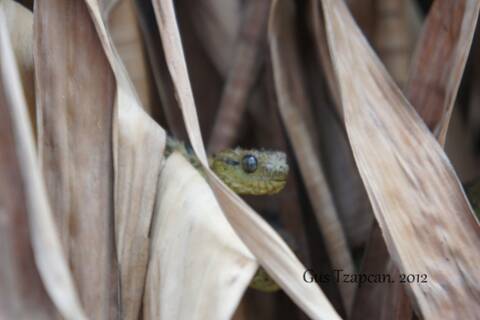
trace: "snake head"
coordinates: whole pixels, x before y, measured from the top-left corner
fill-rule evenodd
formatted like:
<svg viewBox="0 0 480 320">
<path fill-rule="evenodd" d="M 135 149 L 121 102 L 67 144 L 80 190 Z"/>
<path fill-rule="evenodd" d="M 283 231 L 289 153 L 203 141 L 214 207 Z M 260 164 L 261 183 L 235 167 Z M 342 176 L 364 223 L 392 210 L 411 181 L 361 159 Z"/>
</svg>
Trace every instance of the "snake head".
<svg viewBox="0 0 480 320">
<path fill-rule="evenodd" d="M 235 192 L 239 194 L 250 195 L 265 195 L 274 194 L 282 190 L 286 184 L 289 168 L 287 162 L 286 156 L 283 152 L 262 150 L 245 150 L 237 147 L 236 149 L 223 151 L 213 156 L 211 160 L 210 166 L 215 173 Z"/>
</svg>

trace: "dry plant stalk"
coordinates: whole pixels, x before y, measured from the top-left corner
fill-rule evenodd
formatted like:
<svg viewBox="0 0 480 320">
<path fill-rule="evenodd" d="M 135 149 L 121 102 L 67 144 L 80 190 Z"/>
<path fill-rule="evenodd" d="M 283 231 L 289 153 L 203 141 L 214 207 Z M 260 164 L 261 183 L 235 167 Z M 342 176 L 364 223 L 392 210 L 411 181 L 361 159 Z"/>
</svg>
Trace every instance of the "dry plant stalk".
<svg viewBox="0 0 480 320">
<path fill-rule="evenodd" d="M 299 282 L 298 277 L 305 269 L 280 237 L 250 208 L 235 194 L 222 183 L 209 168 L 206 159 L 206 155 L 200 133 L 193 97 L 190 86 L 172 1 L 154 1 L 154 6 L 170 73 L 172 76 L 192 146 L 203 166 L 209 181 L 228 220 L 239 236 L 271 276 L 306 314 L 315 319 L 338 319 L 338 315 L 327 300 L 318 286 Z"/>
<path fill-rule="evenodd" d="M 246 12 L 240 33 L 237 41 L 235 45 L 235 53 L 231 67 L 225 84 L 208 146 L 208 150 L 213 153 L 223 150 L 232 146 L 238 134 L 241 122 L 244 116 L 249 96 L 253 87 L 254 83 L 258 76 L 262 60 L 261 55 L 265 46 L 267 21 L 271 0 L 262 1 L 250 0 L 246 6 Z"/>
<path fill-rule="evenodd" d="M 355 164 L 345 130 L 339 119 L 333 105 L 321 104 L 316 106 L 319 135 L 322 139 L 322 153 L 324 162 L 322 163 L 335 203 L 342 226 L 351 249 L 363 247 L 367 242 L 374 218 L 373 213 L 367 195 Z M 322 97 L 326 99 L 325 93 Z"/>
<path fill-rule="evenodd" d="M 309 198 L 313 206 L 317 221 L 325 241 L 328 254 L 331 260 L 333 269 L 340 269 L 349 274 L 353 274 L 355 270 L 348 245 L 328 186 L 310 135 L 308 131 L 305 119 L 313 119 L 312 115 L 305 114 L 308 109 L 308 102 L 302 82 L 298 53 L 296 52 L 294 34 L 294 3 L 290 1 L 273 1 L 269 25 L 269 39 L 276 90 L 279 102 L 278 106 L 289 137 L 292 142 L 294 151 L 299 164 L 302 176 L 305 182 Z M 340 282 L 339 287 L 345 309 L 350 313 L 356 286 L 349 283 Z"/>
<path fill-rule="evenodd" d="M 331 57 L 341 94 L 344 120 L 357 164 L 379 223 L 383 231 L 388 249 L 401 272 L 408 274 L 428 274 L 428 283 L 410 283 L 409 287 L 422 314 L 426 319 L 473 318 L 480 312 L 478 301 L 480 294 L 479 282 L 480 276 L 477 266 L 480 262 L 480 232 L 479 227 L 456 175 L 441 148 L 383 68 L 341 1 L 327 0 L 322 2 Z"/>
<path fill-rule="evenodd" d="M 0 143 L 2 159 L 0 166 L 1 179 L 2 211 L 6 213 L 2 229 L 2 244 L 0 252 L 5 263 L 0 274 L 0 283 L 2 287 L 1 314 L 6 318 L 52 318 L 60 315 L 67 319 L 85 319 L 73 283 L 71 274 L 61 248 L 59 238 L 49 205 L 43 179 L 37 160 L 33 135 L 27 112 L 27 106 L 20 81 L 20 77 L 8 33 L 4 12 L 4 3 L 0 3 L 0 107 L 5 116 L 0 119 L 1 138 Z M 15 261 L 22 262 L 17 265 Z"/>
<path fill-rule="evenodd" d="M 257 267 L 256 260 L 240 240 L 226 220 L 218 204 L 212 191 L 205 180 L 196 169 L 180 155 L 175 153 L 168 158 L 159 181 L 154 219 L 152 226 L 152 250 L 149 265 L 144 303 L 144 319 L 227 319 L 231 317 L 237 306 Z"/>
<path fill-rule="evenodd" d="M 329 159 L 326 162 L 327 174 L 330 174 L 333 195 L 337 201 L 339 214 L 347 237 L 352 247 L 356 247 L 367 242 L 373 219 L 373 213 L 364 187 L 355 164 L 343 123 L 338 119 L 342 116 L 339 111 L 340 105 L 340 100 L 331 63 L 329 59 L 329 55 L 323 20 L 318 1 L 311 0 L 309 5 L 310 11 L 310 22 L 313 33 L 318 62 L 323 70 L 325 81 L 328 87 L 332 105 L 319 106 L 317 120 L 322 136 L 327 138 L 323 142 Z M 361 10 L 365 6 L 370 7 L 363 1 L 353 1 Z M 370 16 L 372 9 L 362 13 L 366 15 L 363 19 L 375 19 Z M 322 91 L 319 83 L 316 90 L 317 94 Z M 318 101 L 324 101 L 328 98 L 326 93 L 321 100 L 317 98 Z"/>
</svg>

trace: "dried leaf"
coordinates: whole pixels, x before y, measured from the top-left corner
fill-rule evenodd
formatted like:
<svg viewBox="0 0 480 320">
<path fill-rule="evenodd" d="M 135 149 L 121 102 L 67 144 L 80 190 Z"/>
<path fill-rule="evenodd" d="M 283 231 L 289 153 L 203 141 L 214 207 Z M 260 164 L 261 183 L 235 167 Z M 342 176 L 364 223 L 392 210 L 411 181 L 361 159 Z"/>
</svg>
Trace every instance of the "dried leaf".
<svg viewBox="0 0 480 320">
<path fill-rule="evenodd" d="M 39 152 L 50 201 L 62 241 L 63 248 L 69 260 L 82 303 L 88 316 L 94 318 L 104 318 L 115 317 L 119 314 L 117 278 L 117 264 L 115 260 L 113 217 L 112 127 L 114 92 L 114 79 L 85 5 L 82 1 L 35 1 L 35 63 L 39 128 Z"/>
<path fill-rule="evenodd" d="M 203 177 L 180 154 L 173 154 L 168 158 L 160 178 L 157 196 L 154 222 L 152 226 L 152 252 L 149 266 L 144 303 L 144 319 L 226 319 L 231 317 L 252 277 L 257 267 L 255 259 L 240 240 L 226 220 L 211 190 Z"/>
<path fill-rule="evenodd" d="M 297 158 L 309 198 L 313 206 L 317 221 L 325 241 L 327 250 L 333 269 L 342 270 L 346 273 L 353 274 L 355 270 L 348 245 L 338 215 L 332 196 L 319 160 L 316 155 L 313 141 L 308 131 L 305 119 L 312 119 L 312 115 L 304 114 L 301 110 L 307 111 L 309 109 L 305 89 L 302 85 L 302 81 L 298 53 L 295 48 L 294 31 L 294 3 L 290 1 L 279 2 L 274 0 L 272 7 L 269 29 L 269 36 L 276 90 L 279 101 L 279 109 Z M 349 312 L 352 306 L 356 286 L 350 283 L 340 282 L 339 287 L 345 309 Z"/>
<path fill-rule="evenodd" d="M 2 224 L 2 244 L 0 253 L 5 264 L 0 274 L 1 296 L 1 312 L 5 318 L 29 318 L 48 319 L 58 316 L 55 307 L 65 319 L 85 319 L 67 263 L 62 251 L 58 234 L 52 216 L 42 175 L 37 160 L 32 129 L 28 118 L 26 101 L 21 86 L 20 77 L 8 35 L 2 3 L 0 7 L 0 106 L 4 115 L 0 121 L 2 158 L 0 162 L 1 184 Z"/>
<path fill-rule="evenodd" d="M 443 151 L 413 109 L 387 74 L 349 14 L 343 2 L 334 0 L 322 0 L 331 57 L 341 94 L 345 124 L 355 158 L 379 224 L 382 229 L 389 251 L 401 272 L 408 274 L 427 274 L 427 283 L 410 283 L 409 287 L 423 316 L 427 319 L 452 318 L 474 318 L 479 311 L 478 299 L 480 294 L 479 282 L 480 274 L 477 267 L 480 262 L 479 247 L 480 235 L 478 222 L 474 216 L 457 177 Z"/>
</svg>

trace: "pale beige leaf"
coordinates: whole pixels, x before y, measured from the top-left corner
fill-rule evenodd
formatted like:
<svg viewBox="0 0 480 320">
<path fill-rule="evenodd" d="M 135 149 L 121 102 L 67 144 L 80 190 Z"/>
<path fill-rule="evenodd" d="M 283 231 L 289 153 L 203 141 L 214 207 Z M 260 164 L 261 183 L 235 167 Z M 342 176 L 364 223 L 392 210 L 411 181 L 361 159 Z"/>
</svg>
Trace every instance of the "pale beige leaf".
<svg viewBox="0 0 480 320">
<path fill-rule="evenodd" d="M 218 204 L 212 191 L 203 177 L 180 155 L 175 153 L 168 158 L 160 178 L 156 202 L 155 216 L 152 228 L 152 249 L 147 278 L 144 302 L 144 319 L 226 319 L 231 317 L 252 277 L 257 267 L 256 260 L 240 240 L 226 220 Z"/>
<path fill-rule="evenodd" d="M 407 96 L 419 112 L 420 117 L 426 122 L 430 129 L 435 131 L 441 125 L 444 135 L 451 119 L 452 124 L 449 130 L 449 138 L 446 151 L 455 167 L 459 176 L 464 179 L 466 174 L 472 174 L 477 166 L 469 150 L 471 142 L 461 122 L 459 110 L 451 110 L 466 59 L 476 21 L 475 10 L 465 11 L 464 3 L 457 1 L 445 1 L 441 0 L 435 2 L 434 7 L 430 9 L 424 29 L 422 38 L 417 45 L 417 54 L 410 71 L 410 80 L 405 90 Z M 382 284 L 378 286 L 366 286 L 361 289 L 356 306 L 359 317 L 364 316 L 387 319 L 397 318 L 402 319 L 408 316 L 411 311 L 411 304 L 405 295 L 403 286 Z M 399 272 L 392 262 L 382 241 L 377 235 L 382 232 L 376 223 L 372 230 L 371 243 L 367 249 L 363 272 L 370 273 L 388 273 L 394 278 L 398 278 Z M 418 17 L 412 2 L 405 2 L 410 5 L 410 18 Z M 398 34 L 391 28 L 385 28 L 391 31 L 391 36 Z M 443 135 L 436 135 L 443 145 Z M 401 55 L 401 52 L 395 53 L 391 51 L 390 56 Z M 386 65 L 388 69 L 388 61 L 392 62 L 396 59 L 386 59 Z M 411 21 L 413 29 L 418 25 Z M 456 76 L 451 78 L 453 69 Z M 387 18 L 392 15 L 386 11 Z M 400 3 L 393 3 L 397 8 Z M 376 239 L 377 243 L 372 243 Z"/>
</svg>

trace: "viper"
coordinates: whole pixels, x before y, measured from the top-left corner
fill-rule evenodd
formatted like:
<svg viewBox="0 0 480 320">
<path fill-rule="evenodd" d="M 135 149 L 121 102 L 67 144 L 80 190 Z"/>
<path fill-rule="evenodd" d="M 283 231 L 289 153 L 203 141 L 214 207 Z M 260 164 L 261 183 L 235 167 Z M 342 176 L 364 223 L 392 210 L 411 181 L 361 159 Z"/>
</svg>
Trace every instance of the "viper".
<svg viewBox="0 0 480 320">
<path fill-rule="evenodd" d="M 285 186 L 287 179 L 289 169 L 286 156 L 283 152 L 264 150 L 235 148 L 222 151 L 213 155 L 209 156 L 209 166 L 224 183 L 236 193 L 242 195 L 271 195 L 280 192 Z M 166 158 L 175 151 L 181 154 L 198 170 L 203 174 L 202 166 L 190 147 L 188 147 L 185 143 L 171 137 L 167 137 L 167 142 L 165 152 Z M 249 286 L 260 291 L 271 292 L 279 290 L 278 286 L 268 275 L 262 267 L 259 267 Z"/>
</svg>

